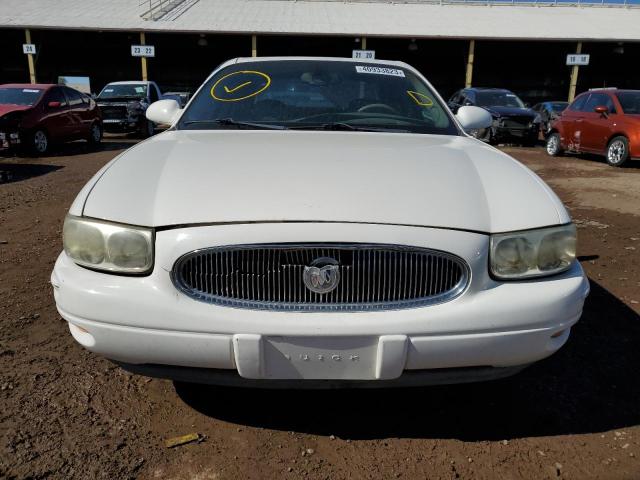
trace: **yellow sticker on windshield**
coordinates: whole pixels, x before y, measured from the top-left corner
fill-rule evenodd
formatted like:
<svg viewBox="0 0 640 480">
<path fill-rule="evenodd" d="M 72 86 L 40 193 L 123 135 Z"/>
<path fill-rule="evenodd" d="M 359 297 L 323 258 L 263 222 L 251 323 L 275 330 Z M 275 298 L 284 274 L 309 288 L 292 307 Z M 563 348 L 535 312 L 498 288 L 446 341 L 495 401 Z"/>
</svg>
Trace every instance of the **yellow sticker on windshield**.
<svg viewBox="0 0 640 480">
<path fill-rule="evenodd" d="M 215 100 L 225 102 L 231 102 L 244 100 L 260 94 L 270 86 L 271 82 L 271 78 L 267 74 L 257 71 L 236 71 L 223 76 L 215 82 L 211 89 L 210 94 Z"/>
<path fill-rule="evenodd" d="M 424 94 L 418 92 L 412 91 L 407 91 L 407 93 L 418 105 L 426 107 L 432 107 L 433 105 L 433 100 L 428 96 Z"/>
</svg>

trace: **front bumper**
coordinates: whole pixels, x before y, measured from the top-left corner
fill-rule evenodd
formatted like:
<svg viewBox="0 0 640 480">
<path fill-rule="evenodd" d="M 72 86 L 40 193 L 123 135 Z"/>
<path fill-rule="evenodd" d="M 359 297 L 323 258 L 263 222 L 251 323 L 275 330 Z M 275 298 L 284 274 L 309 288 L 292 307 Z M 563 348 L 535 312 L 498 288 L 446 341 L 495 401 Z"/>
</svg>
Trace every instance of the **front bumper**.
<svg viewBox="0 0 640 480">
<path fill-rule="evenodd" d="M 137 131 L 140 127 L 140 121 L 137 119 L 103 119 L 103 127 L 104 131 L 109 132 L 125 133 L 126 132 L 133 132 Z"/>
<path fill-rule="evenodd" d="M 0 149 L 9 149 L 18 147 L 20 145 L 21 141 L 19 133 L 16 131 L 0 131 Z"/>
<path fill-rule="evenodd" d="M 177 367 L 223 370 L 254 380 L 392 380 L 410 371 L 478 367 L 506 368 L 522 366 L 549 356 L 566 342 L 571 326 L 579 319 L 589 286 L 579 264 L 561 275 L 541 280 L 504 283 L 495 282 L 487 274 L 488 237 L 480 234 L 439 229 L 373 225 L 281 224 L 235 225 L 168 230 L 156 233 L 156 268 L 148 277 L 128 277 L 103 274 L 79 267 L 62 252 L 51 275 L 58 311 L 69 323 L 74 338 L 89 350 L 143 370 L 155 365 L 168 366 L 165 375 L 174 375 Z M 471 284 L 463 295 L 447 303 L 414 309 L 368 312 L 281 312 L 248 310 L 216 306 L 191 299 L 178 291 L 171 282 L 169 273 L 175 260 L 188 251 L 210 246 L 248 243 L 314 241 L 401 243 L 449 251 L 465 259 L 473 270 Z M 342 360 L 362 362 L 362 366 L 329 368 L 314 361 L 320 357 L 331 359 L 334 354 Z"/>
<path fill-rule="evenodd" d="M 503 139 L 519 139 L 527 141 L 536 140 L 538 137 L 540 130 L 540 124 L 535 124 L 532 126 L 524 126 L 520 128 L 501 126 L 493 126 L 493 137 L 498 140 Z"/>
</svg>

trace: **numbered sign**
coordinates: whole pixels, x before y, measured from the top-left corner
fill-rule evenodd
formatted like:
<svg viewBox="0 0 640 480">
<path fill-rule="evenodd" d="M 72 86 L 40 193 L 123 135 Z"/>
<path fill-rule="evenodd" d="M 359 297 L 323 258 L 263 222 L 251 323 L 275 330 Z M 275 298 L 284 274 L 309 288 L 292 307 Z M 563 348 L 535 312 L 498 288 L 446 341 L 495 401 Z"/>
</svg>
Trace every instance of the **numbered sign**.
<svg viewBox="0 0 640 480">
<path fill-rule="evenodd" d="M 23 44 L 23 53 L 26 54 L 36 54 L 36 48 L 35 44 Z"/>
<path fill-rule="evenodd" d="M 590 55 L 588 54 L 568 54 L 567 56 L 566 65 L 589 65 Z"/>
<path fill-rule="evenodd" d="M 155 47 L 152 45 L 131 45 L 131 55 L 135 57 L 155 57 Z"/>
<path fill-rule="evenodd" d="M 375 59 L 375 51 L 373 50 L 353 50 L 352 54 L 352 58 L 354 59 L 358 59 L 369 60 Z"/>
</svg>

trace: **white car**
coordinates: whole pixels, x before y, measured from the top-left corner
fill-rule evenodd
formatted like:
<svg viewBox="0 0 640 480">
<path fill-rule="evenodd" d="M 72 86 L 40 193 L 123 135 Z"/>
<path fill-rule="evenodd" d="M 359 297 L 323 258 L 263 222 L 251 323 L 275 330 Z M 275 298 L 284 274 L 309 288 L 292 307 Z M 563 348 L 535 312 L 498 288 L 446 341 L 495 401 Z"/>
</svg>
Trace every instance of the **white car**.
<svg viewBox="0 0 640 480">
<path fill-rule="evenodd" d="M 590 286 L 575 256 L 576 231 L 562 203 L 543 181 L 513 158 L 467 135 L 464 130 L 487 128 L 492 120 L 483 109 L 462 106 L 455 118 L 420 72 L 402 62 L 320 58 L 284 58 L 236 59 L 221 65 L 206 81 L 183 112 L 173 100 L 156 101 L 146 112 L 150 121 L 172 125 L 168 131 L 134 146 L 106 165 L 78 194 L 64 223 L 64 247 L 51 274 L 56 303 L 74 338 L 86 348 L 138 373 L 195 382 L 257 386 L 389 386 L 459 382 L 504 377 L 556 352 L 568 339 L 571 327 L 578 321 Z"/>
</svg>

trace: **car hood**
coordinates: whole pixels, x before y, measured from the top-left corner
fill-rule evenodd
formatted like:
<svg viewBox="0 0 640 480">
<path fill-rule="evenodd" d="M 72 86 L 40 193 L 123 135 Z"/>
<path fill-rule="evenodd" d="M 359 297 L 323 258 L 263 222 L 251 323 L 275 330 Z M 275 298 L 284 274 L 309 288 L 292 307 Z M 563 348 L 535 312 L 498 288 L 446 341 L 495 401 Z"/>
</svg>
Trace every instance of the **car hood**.
<svg viewBox="0 0 640 480">
<path fill-rule="evenodd" d="M 0 104 L 0 117 L 1 117 L 8 113 L 16 111 L 22 111 L 30 109 L 32 107 L 28 106 L 11 104 Z"/>
<path fill-rule="evenodd" d="M 505 107 L 495 106 L 490 107 L 483 107 L 493 115 L 501 117 L 518 116 L 528 115 L 535 118 L 535 112 L 532 110 L 527 108 Z"/>
<path fill-rule="evenodd" d="M 79 214 L 78 205 L 84 204 L 82 215 L 129 224 L 155 227 L 193 224 L 304 221 L 376 223 L 440 227 L 486 232 L 510 231 L 569 222 L 566 211 L 553 192 L 531 171 L 504 153 L 469 137 L 388 133 L 216 130 L 212 131 L 167 131 L 130 149 L 97 174 L 80 195 L 70 213 Z"/>
<path fill-rule="evenodd" d="M 95 99 L 96 103 L 101 104 L 123 103 L 140 102 L 144 100 L 143 98 L 133 97 L 128 97 L 124 96 L 124 97 L 98 98 Z"/>
</svg>

